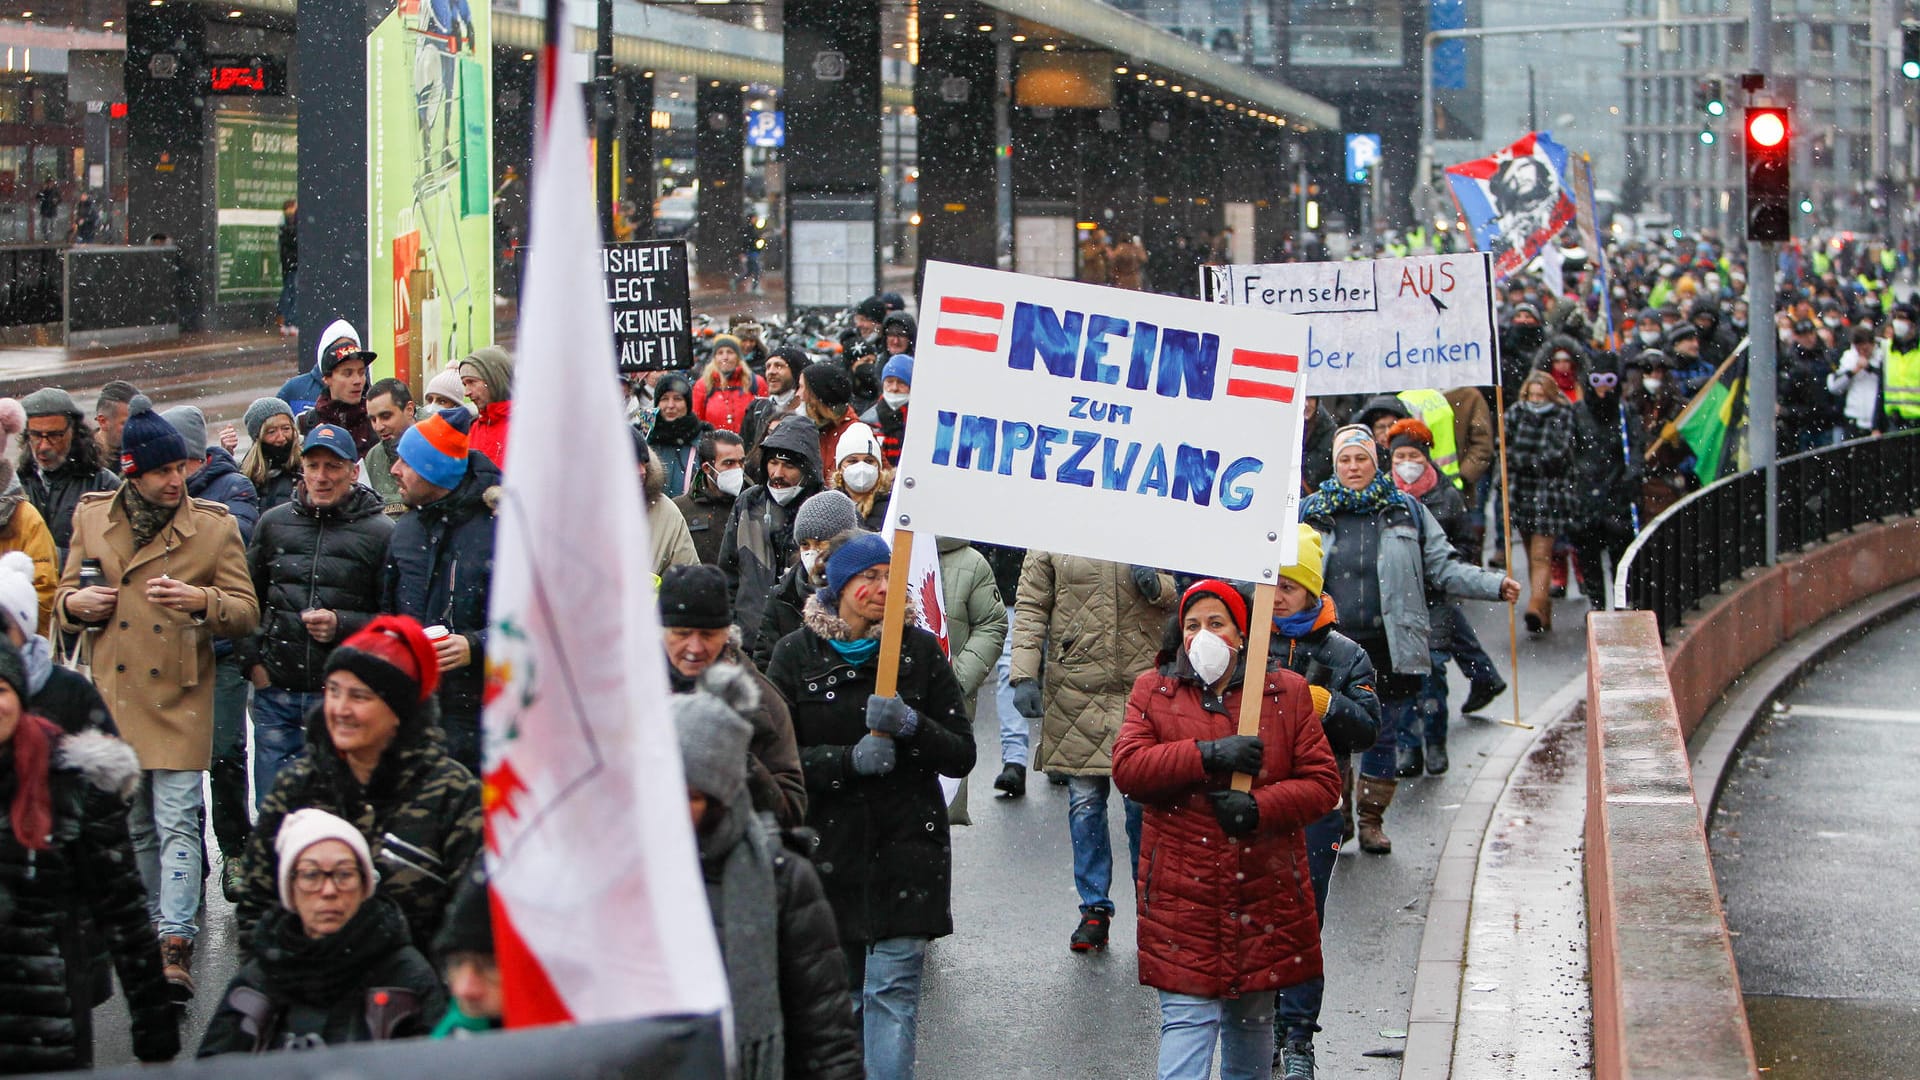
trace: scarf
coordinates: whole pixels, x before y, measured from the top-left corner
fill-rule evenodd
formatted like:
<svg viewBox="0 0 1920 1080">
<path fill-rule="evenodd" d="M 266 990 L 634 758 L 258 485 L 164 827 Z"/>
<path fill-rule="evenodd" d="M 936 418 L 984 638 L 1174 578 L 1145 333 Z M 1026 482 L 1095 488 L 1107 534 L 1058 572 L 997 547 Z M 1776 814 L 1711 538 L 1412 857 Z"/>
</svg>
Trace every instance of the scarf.
<svg viewBox="0 0 1920 1080">
<path fill-rule="evenodd" d="M 1314 515 L 1328 515 L 1341 513 L 1372 514 L 1382 511 L 1398 498 L 1398 490 L 1385 473 L 1377 473 L 1373 481 L 1366 487 L 1356 491 L 1343 486 L 1337 478 L 1328 478 L 1303 504 L 1301 510 L 1303 520 Z"/>
<path fill-rule="evenodd" d="M 1285 638 L 1298 640 L 1305 637 L 1313 631 L 1328 601 L 1323 595 L 1313 606 L 1295 615 L 1284 617 L 1277 617 L 1273 620 L 1275 632 Z"/>
<path fill-rule="evenodd" d="M 275 446 L 273 444 L 261 443 L 261 454 L 271 471 L 285 471 L 292 459 L 296 440 L 289 442 L 282 446 Z"/>
<path fill-rule="evenodd" d="M 676 419 L 670 420 L 660 417 L 656 411 L 647 440 L 649 444 L 668 447 L 682 447 L 692 445 L 701 435 L 702 420 L 690 412 Z"/>
<path fill-rule="evenodd" d="M 165 527 L 178 511 L 178 507 L 165 507 L 149 501 L 140 495 L 135 485 L 128 481 L 120 488 L 124 495 L 124 504 L 127 510 L 134 539 L 134 550 L 138 552 L 146 547 Z"/>
<path fill-rule="evenodd" d="M 328 1009 L 346 994 L 365 984 L 378 963 L 409 944 L 409 931 L 401 910 L 389 899 L 376 893 L 367 897 L 352 917 L 338 931 L 320 938 L 308 938 L 298 915 L 278 907 L 263 918 L 255 932 L 254 950 L 268 978 L 270 996 Z"/>
<path fill-rule="evenodd" d="M 1581 399 L 1581 389 L 1576 371 L 1561 372 L 1550 367 L 1548 373 L 1554 382 L 1570 401 L 1577 401 Z"/>
<path fill-rule="evenodd" d="M 14 836 L 21 846 L 31 851 L 48 851 L 53 822 L 49 774 L 53 747 L 61 732 L 54 724 L 36 715 L 22 712 L 10 743 L 15 786 L 9 809 Z"/>
<path fill-rule="evenodd" d="M 46 637 L 34 634 L 28 638 L 21 651 L 28 677 L 28 699 L 35 698 L 42 692 L 50 678 L 53 666 L 52 645 Z"/>
<path fill-rule="evenodd" d="M 1398 489 L 1417 499 L 1422 498 L 1434 489 L 1438 481 L 1438 473 L 1429 460 L 1422 477 L 1410 484 L 1402 483 L 1396 475 L 1394 479 Z"/>
<path fill-rule="evenodd" d="M 732 997 L 735 1042 L 739 1056 L 737 1076 L 744 1080 L 769 1080 L 782 1074 L 785 1056 L 779 982 L 779 901 L 773 865 L 772 838 L 768 837 L 750 808 L 727 808 L 722 818 L 697 838 L 708 896 Z"/>
<path fill-rule="evenodd" d="M 866 663 L 874 658 L 880 646 L 880 641 L 870 638 L 856 641 L 829 640 L 828 643 L 841 658 L 856 667 Z"/>
</svg>

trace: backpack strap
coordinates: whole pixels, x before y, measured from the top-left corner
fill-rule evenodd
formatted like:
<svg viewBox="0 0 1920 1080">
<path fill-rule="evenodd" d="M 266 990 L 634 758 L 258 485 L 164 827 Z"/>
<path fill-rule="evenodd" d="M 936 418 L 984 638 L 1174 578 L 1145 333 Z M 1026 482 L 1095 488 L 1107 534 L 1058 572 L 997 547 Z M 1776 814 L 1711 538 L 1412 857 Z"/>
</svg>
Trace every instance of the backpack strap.
<svg viewBox="0 0 1920 1080">
<path fill-rule="evenodd" d="M 415 991 L 401 987 L 371 987 L 365 993 L 365 1019 L 372 1041 L 388 1041 L 401 1024 L 420 1015 L 422 1008 L 419 996 Z"/>
<path fill-rule="evenodd" d="M 234 986 L 227 995 L 226 1004 L 241 1015 L 240 1031 L 252 1039 L 251 1053 L 262 1053 L 268 1049 L 266 1043 L 270 1033 L 277 1028 L 281 1010 L 266 994 L 255 988 L 247 986 Z"/>
</svg>

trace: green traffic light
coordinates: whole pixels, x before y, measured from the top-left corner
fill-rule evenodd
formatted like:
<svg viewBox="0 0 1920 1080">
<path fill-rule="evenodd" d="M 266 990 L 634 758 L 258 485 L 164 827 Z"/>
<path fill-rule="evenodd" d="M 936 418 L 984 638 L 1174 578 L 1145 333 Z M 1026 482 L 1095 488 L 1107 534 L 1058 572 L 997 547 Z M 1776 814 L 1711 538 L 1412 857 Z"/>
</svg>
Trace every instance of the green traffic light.
<svg viewBox="0 0 1920 1080">
<path fill-rule="evenodd" d="M 1727 110 L 1724 102 L 1717 100 L 1710 100 L 1706 106 L 1706 111 L 1711 115 L 1717 117 L 1723 116 Z M 1916 75 L 1911 77 L 1920 77 L 1920 75 Z"/>
<path fill-rule="evenodd" d="M 1704 145 L 1711 146 L 1716 142 L 1716 137 L 1715 133 L 1709 130 L 1702 130 L 1698 136 L 1700 142 Z"/>
<path fill-rule="evenodd" d="M 1810 199 L 1804 199 L 1799 203 L 1799 207 L 1802 213 L 1809 214 L 1813 212 L 1814 206 Z"/>
<path fill-rule="evenodd" d="M 1904 77 L 1910 80 L 1920 79 L 1920 61 L 1912 60 L 1906 60 L 1902 65 L 1901 71 Z"/>
</svg>

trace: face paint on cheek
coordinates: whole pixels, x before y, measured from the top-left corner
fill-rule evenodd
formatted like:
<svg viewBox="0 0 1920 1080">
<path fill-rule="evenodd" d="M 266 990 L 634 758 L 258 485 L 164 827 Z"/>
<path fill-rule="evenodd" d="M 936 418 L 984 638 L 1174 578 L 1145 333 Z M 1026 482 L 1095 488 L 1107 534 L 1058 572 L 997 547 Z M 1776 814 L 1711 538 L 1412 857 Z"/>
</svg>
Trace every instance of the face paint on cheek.
<svg viewBox="0 0 1920 1080">
<path fill-rule="evenodd" d="M 857 601 L 863 604 L 868 601 L 872 593 L 871 588 L 865 585 L 857 586 L 854 597 Z"/>
</svg>

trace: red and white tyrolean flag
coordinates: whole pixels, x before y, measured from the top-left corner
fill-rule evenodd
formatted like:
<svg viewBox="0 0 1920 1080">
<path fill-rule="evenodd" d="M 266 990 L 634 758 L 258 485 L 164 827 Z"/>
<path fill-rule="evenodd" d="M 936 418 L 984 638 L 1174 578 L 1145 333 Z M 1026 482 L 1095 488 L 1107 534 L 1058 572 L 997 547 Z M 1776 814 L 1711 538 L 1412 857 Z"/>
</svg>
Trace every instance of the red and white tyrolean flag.
<svg viewBox="0 0 1920 1080">
<path fill-rule="evenodd" d="M 723 1011 L 729 995 L 702 883 L 674 727 L 635 454 L 617 391 L 610 316 L 605 305 L 581 94 L 549 76 L 537 146 L 512 424 L 496 537 L 487 659 L 485 805 L 495 932 L 508 1027 Z"/>
</svg>

